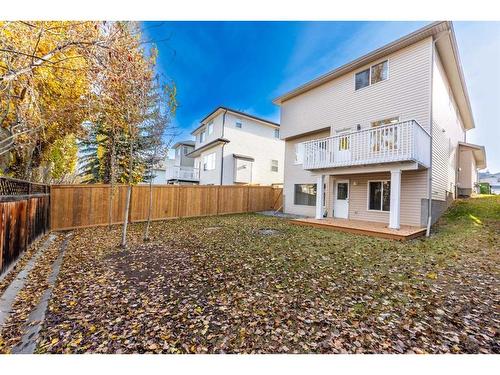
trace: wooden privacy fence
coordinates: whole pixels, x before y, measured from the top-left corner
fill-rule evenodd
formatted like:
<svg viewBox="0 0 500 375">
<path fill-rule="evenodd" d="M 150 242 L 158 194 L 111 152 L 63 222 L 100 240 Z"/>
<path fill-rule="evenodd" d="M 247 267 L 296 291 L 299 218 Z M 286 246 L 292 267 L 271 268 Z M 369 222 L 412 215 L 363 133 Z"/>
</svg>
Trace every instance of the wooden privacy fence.
<svg viewBox="0 0 500 375">
<path fill-rule="evenodd" d="M 36 184 L 25 181 L 0 177 L 0 274 L 4 271 L 6 267 L 19 257 L 27 248 L 34 241 L 40 236 L 48 232 L 50 228 L 50 218 L 49 214 L 50 198 L 50 188 L 48 185 Z"/>
<path fill-rule="evenodd" d="M 282 204 L 282 189 L 265 186 L 237 186 L 153 185 L 152 190 L 152 201 L 151 220 L 159 220 L 184 217 L 190 217 L 273 210 L 279 209 Z M 123 223 L 125 208 L 127 185 L 115 186 L 113 195 L 111 185 L 52 185 L 51 190 L 51 230 L 60 230 L 103 225 Z M 130 222 L 139 222 L 148 220 L 150 191 L 148 185 L 132 186 L 131 205 L 129 216 Z"/>
</svg>

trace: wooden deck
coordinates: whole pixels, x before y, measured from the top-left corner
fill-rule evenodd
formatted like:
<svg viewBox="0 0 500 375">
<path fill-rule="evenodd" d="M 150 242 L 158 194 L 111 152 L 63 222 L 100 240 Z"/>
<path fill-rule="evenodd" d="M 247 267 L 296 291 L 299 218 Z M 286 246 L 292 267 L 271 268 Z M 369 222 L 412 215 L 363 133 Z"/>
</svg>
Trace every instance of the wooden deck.
<svg viewBox="0 0 500 375">
<path fill-rule="evenodd" d="M 356 220 L 326 218 L 320 220 L 312 218 L 303 218 L 299 219 L 294 219 L 290 221 L 292 224 L 310 226 L 334 230 L 351 233 L 371 236 L 389 239 L 404 241 L 416 238 L 420 236 L 425 235 L 426 229 L 417 227 L 402 225 L 399 230 L 388 228 L 388 224 L 384 223 Z"/>
</svg>

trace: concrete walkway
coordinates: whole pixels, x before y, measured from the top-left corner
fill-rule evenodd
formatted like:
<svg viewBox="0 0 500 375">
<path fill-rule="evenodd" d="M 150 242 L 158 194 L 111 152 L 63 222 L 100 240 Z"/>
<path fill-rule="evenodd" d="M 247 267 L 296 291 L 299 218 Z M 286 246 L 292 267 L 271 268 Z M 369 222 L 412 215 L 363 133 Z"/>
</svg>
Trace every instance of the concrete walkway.
<svg viewBox="0 0 500 375">
<path fill-rule="evenodd" d="M 51 234 L 36 253 L 19 273 L 15 279 L 11 283 L 0 298 L 0 332 L 2 329 L 11 312 L 13 304 L 19 292 L 23 287 L 29 274 L 35 265 L 38 259 L 47 249 L 57 236 Z"/>
<path fill-rule="evenodd" d="M 68 233 L 65 238 L 60 248 L 58 256 L 52 265 L 52 271 L 48 280 L 48 287 L 44 292 L 42 297 L 35 308 L 31 312 L 25 325 L 23 330 L 24 332 L 21 342 L 12 349 L 12 354 L 33 354 L 36 348 L 41 328 L 44 321 L 48 305 L 52 295 L 52 291 L 58 276 L 66 249 L 72 233 Z"/>
</svg>

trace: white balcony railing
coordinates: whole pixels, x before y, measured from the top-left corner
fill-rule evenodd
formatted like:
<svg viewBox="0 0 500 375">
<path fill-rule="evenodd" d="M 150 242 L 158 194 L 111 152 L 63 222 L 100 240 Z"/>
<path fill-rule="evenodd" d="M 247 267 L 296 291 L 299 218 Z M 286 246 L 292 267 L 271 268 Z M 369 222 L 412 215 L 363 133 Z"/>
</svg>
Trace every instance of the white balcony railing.
<svg viewBox="0 0 500 375">
<path fill-rule="evenodd" d="M 176 180 L 195 181 L 199 181 L 199 168 L 190 167 L 178 166 L 168 167 L 166 171 L 166 176 L 167 180 Z"/>
<path fill-rule="evenodd" d="M 426 167 L 430 165 L 430 135 L 414 120 L 385 125 L 359 131 L 304 142 L 303 169 L 316 169 L 362 165 L 406 161 L 415 161 Z"/>
</svg>

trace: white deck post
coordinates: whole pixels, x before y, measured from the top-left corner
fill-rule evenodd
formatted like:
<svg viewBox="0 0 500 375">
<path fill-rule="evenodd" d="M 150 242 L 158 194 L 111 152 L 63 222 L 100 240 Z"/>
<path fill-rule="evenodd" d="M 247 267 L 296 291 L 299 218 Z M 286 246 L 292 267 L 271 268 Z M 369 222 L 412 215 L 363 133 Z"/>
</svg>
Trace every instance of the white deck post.
<svg viewBox="0 0 500 375">
<path fill-rule="evenodd" d="M 390 215 L 389 228 L 396 229 L 400 229 L 400 211 L 401 189 L 401 169 L 396 169 L 391 171 L 390 206 Z"/>
<path fill-rule="evenodd" d="M 323 217 L 323 206 L 324 184 L 324 175 L 320 175 L 317 177 L 316 202 L 316 211 L 315 218 L 318 219 L 322 219 Z"/>
</svg>

